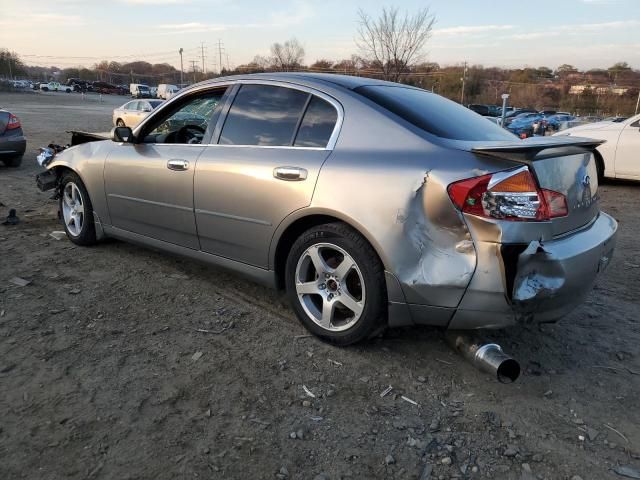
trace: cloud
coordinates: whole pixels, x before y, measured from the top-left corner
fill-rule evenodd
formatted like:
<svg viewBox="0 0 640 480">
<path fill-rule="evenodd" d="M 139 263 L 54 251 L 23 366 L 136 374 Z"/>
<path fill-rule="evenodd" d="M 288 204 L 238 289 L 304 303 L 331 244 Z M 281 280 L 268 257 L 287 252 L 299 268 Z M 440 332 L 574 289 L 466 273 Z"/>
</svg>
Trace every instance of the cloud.
<svg viewBox="0 0 640 480">
<path fill-rule="evenodd" d="M 626 20 L 622 21 L 616 21 L 597 23 L 578 24 L 554 26 L 545 31 L 538 31 L 521 33 L 505 36 L 504 39 L 517 40 L 533 40 L 542 38 L 555 37 L 563 35 L 578 35 L 591 32 L 595 32 L 605 30 L 613 30 L 622 29 L 630 27 L 640 26 L 640 20 Z"/>
<path fill-rule="evenodd" d="M 118 0 L 122 3 L 133 5 L 146 5 L 144 6 L 153 5 L 171 5 L 188 3 L 188 0 Z"/>
<path fill-rule="evenodd" d="M 434 35 L 441 36 L 466 35 L 479 34 L 500 31 L 510 30 L 516 27 L 512 25 L 478 25 L 474 26 L 459 26 L 435 29 L 433 31 Z"/>
<path fill-rule="evenodd" d="M 0 26 L 7 27 L 19 27 L 19 29 L 40 27 L 48 25 L 56 25 L 60 27 L 77 26 L 85 24 L 85 19 L 78 15 L 68 15 L 50 12 L 42 13 L 29 13 L 28 15 L 14 14 L 7 14 L 0 21 Z"/>
</svg>

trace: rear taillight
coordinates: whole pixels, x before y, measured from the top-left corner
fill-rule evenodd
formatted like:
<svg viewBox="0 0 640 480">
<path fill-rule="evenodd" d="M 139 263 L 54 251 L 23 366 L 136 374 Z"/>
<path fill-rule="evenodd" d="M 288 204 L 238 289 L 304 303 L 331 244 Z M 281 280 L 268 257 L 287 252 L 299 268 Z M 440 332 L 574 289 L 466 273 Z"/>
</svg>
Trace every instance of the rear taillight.
<svg viewBox="0 0 640 480">
<path fill-rule="evenodd" d="M 544 221 L 554 218 L 568 215 L 567 205 L 565 196 L 560 193 L 539 188 L 533 176 L 527 167 L 522 167 L 514 170 L 476 177 L 452 183 L 448 188 L 449 195 L 454 204 L 463 212 L 483 217 L 515 221 Z"/>
<path fill-rule="evenodd" d="M 21 127 L 21 124 L 19 120 L 15 115 L 11 114 L 10 114 L 8 122 L 6 129 L 9 130 L 19 128 Z"/>
</svg>

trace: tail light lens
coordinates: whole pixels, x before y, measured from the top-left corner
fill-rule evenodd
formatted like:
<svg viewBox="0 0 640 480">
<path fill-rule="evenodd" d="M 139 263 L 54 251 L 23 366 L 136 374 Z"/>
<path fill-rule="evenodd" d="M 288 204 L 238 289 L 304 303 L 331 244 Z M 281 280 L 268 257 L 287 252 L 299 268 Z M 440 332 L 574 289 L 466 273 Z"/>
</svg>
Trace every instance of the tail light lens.
<svg viewBox="0 0 640 480">
<path fill-rule="evenodd" d="M 482 217 L 516 221 L 544 221 L 568 215 L 566 199 L 563 194 L 553 191 L 539 188 L 533 176 L 526 166 L 519 169 L 466 179 L 449 185 L 448 192 L 452 201 L 461 211 Z"/>
<path fill-rule="evenodd" d="M 19 120 L 15 115 L 11 114 L 10 114 L 7 126 L 6 127 L 7 130 L 15 129 L 21 127 L 21 124 Z"/>
</svg>

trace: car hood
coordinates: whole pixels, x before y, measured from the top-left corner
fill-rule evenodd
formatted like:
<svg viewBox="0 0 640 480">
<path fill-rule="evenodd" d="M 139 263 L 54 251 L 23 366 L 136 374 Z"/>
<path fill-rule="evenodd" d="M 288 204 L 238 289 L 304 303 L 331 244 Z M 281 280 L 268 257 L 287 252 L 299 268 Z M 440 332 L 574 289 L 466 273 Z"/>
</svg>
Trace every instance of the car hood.
<svg viewBox="0 0 640 480">
<path fill-rule="evenodd" d="M 600 122 L 588 123 L 567 129 L 562 131 L 561 134 L 572 133 L 577 132 L 599 130 L 620 129 L 623 124 L 609 121 L 602 121 Z M 576 119 L 572 121 L 579 121 L 579 119 Z"/>
</svg>

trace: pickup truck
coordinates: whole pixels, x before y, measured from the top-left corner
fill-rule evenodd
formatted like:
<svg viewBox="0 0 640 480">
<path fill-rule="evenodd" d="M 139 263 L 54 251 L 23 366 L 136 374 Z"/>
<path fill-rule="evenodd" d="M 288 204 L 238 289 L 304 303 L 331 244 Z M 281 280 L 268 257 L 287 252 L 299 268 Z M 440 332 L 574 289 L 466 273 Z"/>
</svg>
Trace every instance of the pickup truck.
<svg viewBox="0 0 640 480">
<path fill-rule="evenodd" d="M 62 91 L 67 93 L 71 93 L 73 89 L 73 87 L 61 84 L 62 83 L 56 82 L 50 82 L 48 83 L 44 83 L 40 84 L 40 90 L 45 91 Z"/>
</svg>

